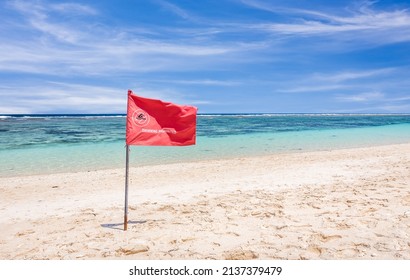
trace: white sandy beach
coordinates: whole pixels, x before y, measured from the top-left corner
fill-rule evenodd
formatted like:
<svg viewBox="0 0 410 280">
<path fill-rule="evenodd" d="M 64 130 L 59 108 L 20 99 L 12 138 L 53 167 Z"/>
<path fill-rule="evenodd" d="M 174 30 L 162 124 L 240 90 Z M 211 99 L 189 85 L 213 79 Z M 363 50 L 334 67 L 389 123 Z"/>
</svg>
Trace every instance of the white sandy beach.
<svg viewBox="0 0 410 280">
<path fill-rule="evenodd" d="M 287 154 L 258 157 L 152 166 L 131 169 L 129 227 L 127 232 L 123 232 L 124 180 L 124 169 L 5 178 L 0 178 L 0 259 L 372 259 L 410 259 L 410 144 L 328 151 Z"/>
</svg>

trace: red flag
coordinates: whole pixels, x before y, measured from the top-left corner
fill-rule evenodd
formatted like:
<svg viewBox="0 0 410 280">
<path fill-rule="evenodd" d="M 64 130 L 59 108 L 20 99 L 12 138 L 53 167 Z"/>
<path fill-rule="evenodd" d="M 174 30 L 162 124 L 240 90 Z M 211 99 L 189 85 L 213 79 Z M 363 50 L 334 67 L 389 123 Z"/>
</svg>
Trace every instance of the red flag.
<svg viewBox="0 0 410 280">
<path fill-rule="evenodd" d="M 128 93 L 127 120 L 126 125 L 126 145 L 133 145 L 156 146 L 181 146 L 194 145 L 196 140 L 196 118 L 197 108 L 192 106 L 183 106 L 159 100 L 145 98 L 134 95 L 130 89 Z"/>
</svg>

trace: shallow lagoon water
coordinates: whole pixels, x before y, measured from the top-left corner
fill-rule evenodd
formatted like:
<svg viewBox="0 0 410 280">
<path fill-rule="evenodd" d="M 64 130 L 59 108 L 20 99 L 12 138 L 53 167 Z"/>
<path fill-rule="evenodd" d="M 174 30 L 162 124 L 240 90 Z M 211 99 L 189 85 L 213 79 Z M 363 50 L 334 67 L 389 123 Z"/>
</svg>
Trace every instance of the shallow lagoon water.
<svg viewBox="0 0 410 280">
<path fill-rule="evenodd" d="M 130 166 L 139 166 L 190 161 L 253 156 L 292 152 L 326 150 L 404 143 L 410 142 L 410 115 L 366 115 L 298 114 L 257 114 L 253 115 L 198 115 L 197 136 L 196 146 L 180 147 L 153 147 L 131 146 Z M 116 168 L 124 168 L 125 160 L 125 115 L 37 115 L 33 116 L 15 115 L 13 116 L 0 116 L 0 177 L 25 175 L 83 171 Z"/>
</svg>

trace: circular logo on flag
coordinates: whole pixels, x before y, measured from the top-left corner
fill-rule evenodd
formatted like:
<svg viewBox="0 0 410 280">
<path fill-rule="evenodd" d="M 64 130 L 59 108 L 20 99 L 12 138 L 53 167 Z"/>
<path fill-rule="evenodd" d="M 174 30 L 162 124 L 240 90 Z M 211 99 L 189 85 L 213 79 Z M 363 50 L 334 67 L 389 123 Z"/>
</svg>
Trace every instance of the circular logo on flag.
<svg viewBox="0 0 410 280">
<path fill-rule="evenodd" d="M 133 114 L 132 117 L 133 121 L 136 125 L 141 127 L 146 126 L 149 122 L 149 116 L 145 111 L 141 109 L 137 109 Z"/>
</svg>

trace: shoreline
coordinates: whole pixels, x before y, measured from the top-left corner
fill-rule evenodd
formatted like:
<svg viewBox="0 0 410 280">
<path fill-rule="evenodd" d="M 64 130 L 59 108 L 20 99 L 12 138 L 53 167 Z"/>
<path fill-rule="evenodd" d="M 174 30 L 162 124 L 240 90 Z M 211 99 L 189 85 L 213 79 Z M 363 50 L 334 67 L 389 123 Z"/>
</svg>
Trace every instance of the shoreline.
<svg viewBox="0 0 410 280">
<path fill-rule="evenodd" d="M 410 143 L 404 144 L 324 151 L 287 153 L 271 155 L 134 167 L 130 169 L 129 224 L 127 233 L 122 231 L 125 169 L 118 169 L 0 178 L 0 190 L 2 194 L 0 205 L 0 226 L 5 229 L 0 233 L 0 259 L 410 259 Z"/>
</svg>

